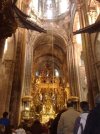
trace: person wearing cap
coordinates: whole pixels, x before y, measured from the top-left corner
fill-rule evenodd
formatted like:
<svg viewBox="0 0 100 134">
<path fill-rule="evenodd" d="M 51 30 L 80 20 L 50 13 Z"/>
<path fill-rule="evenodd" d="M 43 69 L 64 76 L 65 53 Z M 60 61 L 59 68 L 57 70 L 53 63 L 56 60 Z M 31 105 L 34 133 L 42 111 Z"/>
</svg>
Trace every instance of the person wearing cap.
<svg viewBox="0 0 100 134">
<path fill-rule="evenodd" d="M 83 134 L 100 134 L 100 94 L 98 94 L 95 99 L 95 106 L 93 110 L 91 111 L 90 112 L 87 118 L 86 124 L 85 127 Z"/>
<path fill-rule="evenodd" d="M 74 108 L 74 102 L 72 101 L 68 101 L 67 103 L 67 107 L 68 109 L 64 112 L 61 114 L 58 124 L 57 129 L 57 134 L 73 134 L 74 125 L 76 118 L 80 115 L 79 112 L 77 112 Z"/>
</svg>

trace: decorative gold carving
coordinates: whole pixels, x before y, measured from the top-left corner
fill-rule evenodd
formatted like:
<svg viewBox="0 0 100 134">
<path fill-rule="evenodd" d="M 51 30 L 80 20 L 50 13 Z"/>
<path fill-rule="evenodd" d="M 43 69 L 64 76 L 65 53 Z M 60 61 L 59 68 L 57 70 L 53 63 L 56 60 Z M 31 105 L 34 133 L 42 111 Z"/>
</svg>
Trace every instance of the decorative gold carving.
<svg viewBox="0 0 100 134">
<path fill-rule="evenodd" d="M 32 114 L 29 114 L 29 112 L 30 111 L 31 112 L 33 111 L 33 117 L 32 118 L 34 119 L 38 117 L 41 121 L 43 123 L 47 122 L 50 118 L 54 118 L 58 111 L 64 109 L 66 106 L 67 97 L 67 93 L 63 87 L 63 85 L 60 77 L 55 76 L 53 70 L 48 67 L 44 68 L 41 72 L 40 70 L 40 74 L 37 76 L 32 75 L 32 81 L 31 94 L 31 98 L 33 99 L 29 99 L 29 97 L 26 97 L 22 98 L 23 101 L 27 101 L 28 104 L 25 104 L 29 107 L 29 111 L 27 109 L 24 108 L 24 115 L 25 114 L 29 116 L 31 116 Z M 26 114 L 25 111 L 26 111 L 27 111 Z M 27 117 L 30 118 L 32 117 Z"/>
</svg>

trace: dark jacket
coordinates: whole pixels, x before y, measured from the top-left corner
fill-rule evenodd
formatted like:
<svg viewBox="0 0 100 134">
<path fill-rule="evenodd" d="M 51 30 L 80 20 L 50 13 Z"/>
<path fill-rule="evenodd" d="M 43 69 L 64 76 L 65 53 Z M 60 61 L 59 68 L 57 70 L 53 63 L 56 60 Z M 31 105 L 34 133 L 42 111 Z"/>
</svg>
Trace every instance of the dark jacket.
<svg viewBox="0 0 100 134">
<path fill-rule="evenodd" d="M 58 114 L 55 118 L 50 127 L 50 134 L 57 134 L 57 130 L 58 122 L 60 118 L 61 114 Z"/>
<path fill-rule="evenodd" d="M 84 130 L 84 134 L 100 134 L 100 105 L 97 106 L 92 110 L 88 116 L 86 123 L 85 129 Z"/>
<path fill-rule="evenodd" d="M 55 118 L 52 123 L 50 127 L 50 134 L 57 134 L 57 132 L 58 122 L 62 113 L 66 111 L 66 109 L 64 109 L 60 111 Z"/>
<path fill-rule="evenodd" d="M 43 130 L 43 129 L 41 124 L 38 120 L 34 122 L 31 128 L 31 133 L 34 134 L 42 134 Z"/>
</svg>

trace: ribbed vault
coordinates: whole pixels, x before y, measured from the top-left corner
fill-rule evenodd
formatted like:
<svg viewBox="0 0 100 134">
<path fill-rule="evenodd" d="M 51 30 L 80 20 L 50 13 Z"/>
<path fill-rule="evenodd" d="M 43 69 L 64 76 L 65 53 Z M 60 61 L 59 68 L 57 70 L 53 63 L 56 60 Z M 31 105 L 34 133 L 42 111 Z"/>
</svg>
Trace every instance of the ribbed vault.
<svg viewBox="0 0 100 134">
<path fill-rule="evenodd" d="M 64 39 L 60 36 L 56 34 L 48 33 L 50 34 L 42 34 L 36 38 L 34 43 L 33 46 L 33 66 L 34 74 L 37 71 L 41 70 L 44 66 L 45 64 L 49 64 L 52 68 L 52 69 L 56 69 L 59 70 L 61 77 L 63 77 L 65 80 L 66 78 L 67 73 L 64 72 L 67 72 L 66 50 L 66 45 L 67 45 Z"/>
</svg>

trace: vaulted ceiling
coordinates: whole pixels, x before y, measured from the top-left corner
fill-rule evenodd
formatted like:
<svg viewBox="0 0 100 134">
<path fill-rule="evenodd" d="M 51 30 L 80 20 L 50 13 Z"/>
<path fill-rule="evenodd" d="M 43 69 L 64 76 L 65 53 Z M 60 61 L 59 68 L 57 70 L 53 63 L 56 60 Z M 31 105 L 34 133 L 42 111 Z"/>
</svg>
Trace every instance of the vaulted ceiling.
<svg viewBox="0 0 100 134">
<path fill-rule="evenodd" d="M 59 70 L 60 74 L 63 76 L 65 71 L 67 71 L 66 60 L 66 45 L 67 45 L 63 38 L 62 39 L 59 35 L 45 34 L 41 34 L 41 35 L 37 37 L 34 43 L 33 48 L 33 63 L 34 71 L 39 70 L 43 67 L 44 67 L 44 64 L 48 64 L 52 66 L 53 68 L 54 70 L 54 68 Z"/>
<path fill-rule="evenodd" d="M 37 17 L 35 20 L 37 24 L 38 22 L 40 26 L 47 30 L 47 33 L 45 34 L 36 34 L 36 38 L 34 42 L 33 43 L 33 66 L 34 72 L 41 70 L 44 66 L 44 65 L 49 64 L 54 70 L 54 68 L 58 70 L 59 70 L 61 77 L 67 80 L 67 62 L 66 51 L 67 47 L 70 34 L 71 29 L 70 31 L 71 26 L 70 25 L 72 14 L 72 12 L 76 5 L 73 1 L 65 0 L 60 1 L 58 0 L 53 0 L 55 1 L 49 0 L 39 1 L 40 6 L 37 8 L 41 9 L 40 13 L 42 10 L 41 16 L 39 15 L 39 11 L 36 15 L 36 10 L 37 10 L 34 6 L 34 4 L 37 4 L 37 2 L 28 0 L 24 0 L 23 3 L 23 11 L 29 14 L 33 19 L 34 21 L 34 17 L 32 17 L 37 15 Z M 66 8 L 64 12 L 63 13 L 63 9 L 64 8 L 60 9 L 58 7 L 59 4 L 64 6 L 64 4 L 65 4 L 67 8 Z M 52 12 L 54 13 L 54 9 L 56 11 L 54 16 L 52 13 L 51 19 L 49 15 L 51 14 L 48 13 Z M 44 17 L 45 14 L 47 10 L 51 11 L 46 14 L 47 16 Z M 43 8 L 43 7 L 45 7 L 44 11 Z M 33 3 L 33 8 L 32 6 Z M 34 11 L 32 10 L 35 9 Z M 62 14 L 61 12 L 62 9 Z M 31 7 L 30 5 L 31 3 Z"/>
<path fill-rule="evenodd" d="M 66 53 L 67 49 L 67 46 L 70 45 L 70 40 L 72 32 L 73 27 L 74 17 L 77 6 L 82 6 L 82 4 L 83 4 L 81 0 L 73 1 L 75 0 L 61 0 L 63 1 L 55 0 L 38 0 L 34 1 L 30 0 L 23 0 L 21 4 L 22 4 L 22 10 L 26 13 L 31 16 L 31 20 L 33 20 L 47 31 L 47 33 L 43 34 L 36 33 L 36 37 L 32 44 L 33 46 L 33 64 L 34 72 L 38 71 L 36 70 L 41 70 L 41 68 L 45 66 L 43 65 L 48 63 L 48 64 L 57 69 L 60 71 L 61 76 L 67 80 L 67 62 L 67 57 Z M 66 6 L 65 12 L 60 13 L 63 8 L 59 10 L 58 5 L 65 4 Z M 86 2 L 88 3 L 92 2 L 90 1 L 92 0 L 88 1 Z M 60 4 L 58 3 L 61 2 Z"/>
</svg>

